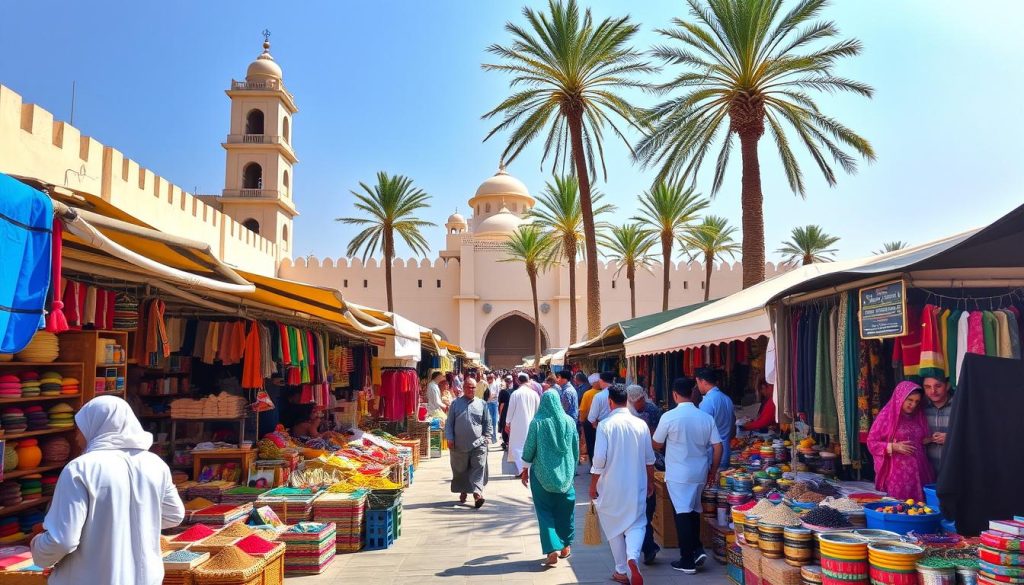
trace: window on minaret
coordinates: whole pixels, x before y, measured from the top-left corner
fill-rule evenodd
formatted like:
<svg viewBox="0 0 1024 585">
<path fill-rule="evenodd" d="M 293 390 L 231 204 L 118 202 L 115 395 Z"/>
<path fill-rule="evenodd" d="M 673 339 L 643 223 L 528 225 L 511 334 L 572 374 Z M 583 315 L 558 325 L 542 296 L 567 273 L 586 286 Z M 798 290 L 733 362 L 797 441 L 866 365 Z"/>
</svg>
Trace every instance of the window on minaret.
<svg viewBox="0 0 1024 585">
<path fill-rule="evenodd" d="M 246 129 L 245 133 L 251 135 L 260 135 L 264 134 L 264 115 L 262 111 L 258 109 L 254 109 L 249 111 L 246 117 Z"/>
<path fill-rule="evenodd" d="M 242 226 L 248 229 L 256 234 L 260 234 L 260 224 L 256 219 L 250 218 L 242 222 Z"/>
<path fill-rule="evenodd" d="M 286 143 L 290 143 L 290 121 L 287 116 L 283 118 L 282 125 L 282 135 Z"/>
<path fill-rule="evenodd" d="M 290 178 L 288 170 L 283 170 L 283 178 L 282 182 L 283 186 L 283 191 L 285 196 L 288 196 L 290 191 Z"/>
<path fill-rule="evenodd" d="M 252 162 L 244 166 L 243 175 L 243 189 L 262 189 L 262 168 L 258 163 Z"/>
<path fill-rule="evenodd" d="M 490 203 L 486 203 L 485 206 L 485 213 L 490 213 L 491 211 L 491 207 Z"/>
<path fill-rule="evenodd" d="M 418 288 L 422 288 L 423 287 L 423 283 L 422 279 L 421 279 L 417 281 Z"/>
</svg>

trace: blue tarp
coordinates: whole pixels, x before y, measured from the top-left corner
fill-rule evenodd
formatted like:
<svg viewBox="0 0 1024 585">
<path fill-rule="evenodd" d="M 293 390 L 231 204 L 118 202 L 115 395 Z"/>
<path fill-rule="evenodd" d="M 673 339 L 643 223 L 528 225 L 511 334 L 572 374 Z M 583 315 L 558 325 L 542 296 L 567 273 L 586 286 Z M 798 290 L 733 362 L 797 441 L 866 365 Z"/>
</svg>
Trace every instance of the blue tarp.
<svg viewBox="0 0 1024 585">
<path fill-rule="evenodd" d="M 45 326 L 45 307 L 50 285 L 53 209 L 52 202 L 47 195 L 0 172 L 0 353 L 16 353 L 27 345 L 37 330 Z"/>
</svg>

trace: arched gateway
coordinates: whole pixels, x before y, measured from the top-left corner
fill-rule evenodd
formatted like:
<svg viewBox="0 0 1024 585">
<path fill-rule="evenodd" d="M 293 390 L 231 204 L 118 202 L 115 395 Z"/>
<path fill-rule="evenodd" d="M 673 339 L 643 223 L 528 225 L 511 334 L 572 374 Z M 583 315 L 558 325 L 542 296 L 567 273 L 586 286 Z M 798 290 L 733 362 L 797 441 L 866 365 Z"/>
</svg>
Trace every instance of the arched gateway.
<svg viewBox="0 0 1024 585">
<path fill-rule="evenodd" d="M 490 368 L 510 368 L 521 364 L 524 357 L 534 353 L 534 324 L 532 320 L 519 313 L 512 313 L 498 320 L 491 325 L 484 337 L 484 361 Z M 548 338 L 542 327 L 541 332 L 541 348 L 543 352 L 548 346 Z"/>
</svg>

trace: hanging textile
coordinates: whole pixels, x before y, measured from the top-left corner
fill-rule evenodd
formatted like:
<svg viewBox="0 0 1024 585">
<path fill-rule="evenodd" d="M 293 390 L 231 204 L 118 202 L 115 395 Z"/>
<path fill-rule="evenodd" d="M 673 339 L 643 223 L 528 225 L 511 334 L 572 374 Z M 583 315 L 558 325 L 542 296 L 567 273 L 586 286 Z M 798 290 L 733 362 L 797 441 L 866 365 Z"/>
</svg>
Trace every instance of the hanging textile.
<svg viewBox="0 0 1024 585">
<path fill-rule="evenodd" d="M 941 340 L 941 329 L 939 323 L 941 310 L 938 306 L 927 304 L 922 308 L 920 320 L 921 324 L 920 337 L 921 341 L 920 350 L 919 367 L 916 373 L 920 378 L 930 377 L 942 379 L 946 377 L 946 371 Z"/>
<path fill-rule="evenodd" d="M 241 382 L 244 389 L 264 389 L 262 354 L 263 349 L 260 334 L 260 328 L 256 322 L 250 322 L 249 330 L 245 339 L 242 360 L 243 365 Z"/>
<path fill-rule="evenodd" d="M 860 460 L 860 448 L 858 428 L 858 417 L 859 333 L 857 329 L 856 309 L 857 299 L 852 291 L 841 296 L 839 311 L 838 349 L 843 366 L 839 377 L 842 385 L 841 398 L 837 401 L 840 411 L 840 437 L 843 447 L 842 452 L 844 465 L 852 464 L 857 465 Z"/>
<path fill-rule="evenodd" d="M 832 383 L 831 363 L 829 357 L 829 326 L 830 322 L 828 310 L 818 310 L 817 315 L 817 335 L 814 339 L 815 361 L 816 367 L 812 374 L 814 378 L 813 389 L 813 427 L 816 432 L 835 437 L 838 431 L 838 418 L 834 390 Z"/>
<path fill-rule="evenodd" d="M 23 350 L 38 330 L 46 326 L 44 310 L 51 285 L 58 286 L 59 282 L 51 283 L 53 204 L 48 196 L 9 176 L 0 173 L 0 239 L 3 243 L 3 260 L 0 264 L 0 353 L 14 353 Z"/>
</svg>

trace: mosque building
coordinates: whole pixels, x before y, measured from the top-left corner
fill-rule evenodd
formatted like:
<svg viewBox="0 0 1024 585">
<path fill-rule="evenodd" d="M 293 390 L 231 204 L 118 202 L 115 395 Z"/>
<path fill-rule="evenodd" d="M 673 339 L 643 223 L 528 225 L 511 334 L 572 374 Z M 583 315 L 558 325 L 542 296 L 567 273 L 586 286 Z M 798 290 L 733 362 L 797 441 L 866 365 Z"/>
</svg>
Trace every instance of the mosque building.
<svg viewBox="0 0 1024 585">
<path fill-rule="evenodd" d="M 295 97 L 286 90 L 283 70 L 270 54 L 270 43 L 265 41 L 262 53 L 248 66 L 244 80 L 232 80 L 226 92 L 231 104 L 225 148 L 225 183 L 220 195 L 192 194 L 138 164 L 114 148 L 99 143 L 35 104 L 24 103 L 19 94 L 0 84 L 0 172 L 33 177 L 95 195 L 157 229 L 210 242 L 212 254 L 244 270 L 338 289 L 349 302 L 375 307 L 385 305 L 384 267 L 378 259 L 293 257 L 294 218 L 299 215 L 301 196 L 293 193 L 294 167 L 299 161 L 292 146 L 293 117 L 298 113 Z M 393 274 L 395 311 L 470 351 L 481 352 L 484 362 L 495 368 L 516 364 L 533 351 L 533 314 L 531 289 L 523 265 L 508 260 L 501 243 L 524 222 L 524 215 L 537 204 L 526 185 L 503 168 L 477 186 L 466 204 L 469 218 L 454 212 L 445 223 L 445 247 L 432 258 L 395 259 Z M 568 269 L 564 265 L 541 274 L 538 284 L 542 345 L 546 350 L 570 344 L 569 307 L 576 302 L 579 340 L 586 336 L 586 264 L 580 261 L 577 270 L 576 300 L 569 297 Z M 601 325 L 630 318 L 628 280 L 616 264 L 600 262 Z M 671 268 L 670 307 L 679 307 L 704 300 L 704 266 L 697 262 L 680 262 Z M 661 310 L 662 272 L 659 264 L 637 274 L 637 316 Z M 712 269 L 711 299 L 741 290 L 742 266 L 724 263 Z M 434 194 L 435 205 L 459 200 L 459 194 Z M 770 278 L 786 267 L 767 264 L 766 276 Z"/>
</svg>

